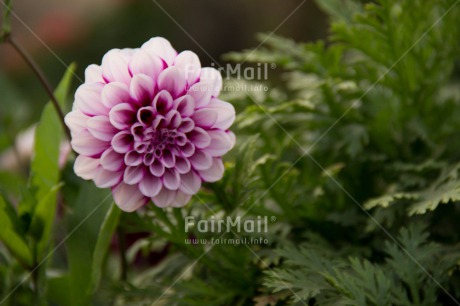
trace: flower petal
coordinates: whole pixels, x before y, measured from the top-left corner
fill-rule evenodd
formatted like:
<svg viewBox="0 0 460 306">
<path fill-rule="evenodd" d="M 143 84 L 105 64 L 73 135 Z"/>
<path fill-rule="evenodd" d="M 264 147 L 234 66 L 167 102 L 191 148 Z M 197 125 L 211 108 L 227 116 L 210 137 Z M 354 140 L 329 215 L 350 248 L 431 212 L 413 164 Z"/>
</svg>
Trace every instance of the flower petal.
<svg viewBox="0 0 460 306">
<path fill-rule="evenodd" d="M 133 142 L 134 141 L 133 137 L 129 132 L 125 131 L 121 131 L 114 136 L 111 142 L 111 144 L 115 152 L 124 154 L 133 149 Z"/>
<path fill-rule="evenodd" d="M 201 64 L 199 59 L 197 55 L 190 51 L 184 51 L 177 55 L 174 61 L 174 66 L 179 68 L 182 72 L 188 84 L 191 85 L 195 83 L 199 80 L 201 69 Z"/>
<path fill-rule="evenodd" d="M 168 91 L 164 90 L 162 90 L 157 94 L 152 103 L 152 105 L 157 112 L 161 114 L 166 114 L 172 108 L 173 104 L 173 99 L 171 95 Z"/>
<path fill-rule="evenodd" d="M 142 134 L 144 129 L 143 126 L 150 126 L 155 117 L 156 112 L 154 108 L 150 106 L 145 106 L 147 107 L 142 107 L 138 110 L 137 115 L 137 120 L 140 122 L 135 124 L 131 127 L 132 132 L 136 132 L 132 129 L 135 128 L 139 130 L 140 131 L 132 134 L 139 136 L 143 135 Z"/>
<path fill-rule="evenodd" d="M 174 130 L 178 128 L 181 124 L 182 120 L 180 113 L 173 109 L 174 110 L 169 111 L 167 115 L 166 114 L 166 119 L 168 123 L 168 128 L 172 130 Z"/>
<path fill-rule="evenodd" d="M 132 57 L 138 50 L 139 49 L 126 48 L 124 48 L 119 50 L 120 53 L 128 63 L 129 63 Z"/>
<path fill-rule="evenodd" d="M 164 173 L 165 172 L 165 168 L 164 166 L 159 160 L 155 159 L 152 164 L 151 164 L 149 168 L 151 173 L 155 176 L 157 177 L 161 177 Z"/>
<path fill-rule="evenodd" d="M 93 179 L 95 183 L 96 186 L 100 188 L 107 188 L 115 186 L 121 181 L 121 178 L 123 173 L 121 172 L 114 172 L 106 170 L 102 168 L 100 168 L 100 170 Z"/>
<path fill-rule="evenodd" d="M 203 151 L 195 151 L 195 152 L 190 158 L 189 156 L 189 160 L 193 168 L 197 170 L 206 170 L 210 168 L 212 166 L 213 160 L 211 155 Z"/>
<path fill-rule="evenodd" d="M 115 202 L 119 208 L 126 212 L 130 212 L 134 211 L 144 205 L 148 202 L 148 198 L 143 195 L 139 190 L 137 186 L 124 184 L 125 183 L 121 183 L 112 190 Z"/>
<path fill-rule="evenodd" d="M 164 116 L 160 115 L 156 115 L 151 125 L 154 130 L 167 127 L 168 123 L 166 118 Z"/>
<path fill-rule="evenodd" d="M 120 130 L 122 130 L 126 129 L 132 125 L 135 122 L 136 118 L 136 113 L 134 107 L 130 104 L 126 103 L 122 103 L 113 107 L 110 111 L 109 115 L 110 121 L 114 127 L 115 127 Z"/>
<path fill-rule="evenodd" d="M 71 144 L 73 148 L 77 153 L 88 156 L 97 157 L 109 147 L 110 143 L 105 141 L 100 140 L 96 138 L 88 131 L 84 130 L 72 138 Z"/>
<path fill-rule="evenodd" d="M 180 69 L 175 67 L 169 67 L 160 73 L 158 80 L 158 88 L 161 90 L 166 90 L 171 94 L 173 98 L 177 98 L 185 92 L 186 86 L 186 81 L 184 76 Z"/>
<path fill-rule="evenodd" d="M 193 155 L 196 150 L 194 144 L 193 144 L 189 141 L 187 141 L 181 148 L 181 152 L 184 157 L 189 157 Z"/>
<path fill-rule="evenodd" d="M 207 108 L 203 108 L 196 111 L 195 112 L 191 117 L 194 121 L 196 126 L 204 127 L 205 128 L 209 128 L 211 127 L 217 122 L 218 116 L 217 112 L 211 109 Z"/>
<path fill-rule="evenodd" d="M 180 131 L 184 133 L 186 133 L 190 132 L 194 129 L 195 125 L 194 121 L 192 119 L 188 118 L 184 118 L 181 123 L 178 129 Z"/>
<path fill-rule="evenodd" d="M 206 170 L 202 170 L 198 172 L 202 179 L 207 182 L 215 182 L 219 180 L 223 177 L 224 170 L 224 166 L 222 160 L 219 158 L 213 158 L 213 162 L 211 168 L 210 168 Z"/>
<path fill-rule="evenodd" d="M 193 97 L 189 95 L 185 95 L 181 97 L 180 97 L 173 102 L 174 108 L 180 113 L 182 117 L 189 117 L 193 114 L 195 107 L 195 103 Z"/>
<path fill-rule="evenodd" d="M 210 91 L 212 97 L 218 97 L 222 88 L 223 83 L 221 74 L 220 73 L 217 69 L 209 67 L 208 67 L 201 69 L 200 80 L 200 82 L 207 84 Z"/>
<path fill-rule="evenodd" d="M 161 71 L 165 68 L 163 61 L 160 57 L 150 50 L 139 49 L 135 52 L 131 58 L 129 65 L 129 70 L 133 76 L 138 74 L 142 74 L 146 75 L 150 77 L 154 80 L 156 80 Z"/>
<path fill-rule="evenodd" d="M 188 132 L 188 137 L 193 144 L 198 148 L 204 148 L 210 145 L 211 142 L 211 138 L 209 134 L 203 129 L 199 127 L 195 127 L 189 134 Z"/>
<path fill-rule="evenodd" d="M 176 162 L 175 155 L 169 150 L 164 150 L 163 152 L 162 161 L 163 165 L 167 168 L 172 168 L 174 167 Z"/>
<path fill-rule="evenodd" d="M 125 169 L 124 173 L 123 180 L 126 184 L 133 185 L 137 184 L 138 183 L 143 179 L 144 175 L 145 167 L 142 165 L 138 166 L 129 166 Z"/>
<path fill-rule="evenodd" d="M 177 55 L 177 51 L 172 47 L 169 41 L 164 38 L 160 37 L 154 37 L 142 45 L 141 49 L 148 50 L 150 50 L 163 59 L 168 66 L 169 66 L 173 65 L 174 59 Z"/>
<path fill-rule="evenodd" d="M 124 164 L 124 155 L 118 153 L 113 150 L 113 148 L 109 148 L 101 155 L 100 162 L 101 166 L 105 169 L 111 171 L 119 171 L 123 168 Z"/>
<path fill-rule="evenodd" d="M 231 138 L 224 131 L 220 130 L 210 130 L 206 133 L 211 137 L 211 141 L 209 145 L 205 149 L 206 152 L 215 157 L 222 156 L 228 152 L 230 150 L 231 150 L 234 144 Z"/>
<path fill-rule="evenodd" d="M 226 133 L 229 139 L 230 139 L 231 144 L 232 148 L 235 144 L 236 142 L 236 137 L 234 133 L 228 130 L 227 129 Z"/>
<path fill-rule="evenodd" d="M 111 82 L 103 87 L 101 95 L 102 97 L 102 103 L 109 109 L 121 103 L 129 103 L 131 100 L 128 87 L 126 84 L 119 82 Z"/>
<path fill-rule="evenodd" d="M 86 129 L 87 120 L 92 117 L 90 117 L 82 113 L 80 110 L 76 109 L 68 113 L 65 117 L 65 122 L 66 124 L 69 128 L 72 134 L 72 136 L 77 134 L 81 132 Z"/>
<path fill-rule="evenodd" d="M 110 141 L 117 132 L 117 130 L 110 122 L 109 118 L 105 116 L 94 116 L 87 121 L 87 126 L 89 131 L 92 135 L 98 139 L 105 141 Z"/>
<path fill-rule="evenodd" d="M 102 77 L 102 69 L 99 65 L 91 64 L 85 70 L 85 83 L 93 83 L 98 82 L 103 83 L 104 81 Z"/>
<path fill-rule="evenodd" d="M 210 109 L 214 110 L 217 114 L 217 119 L 215 123 L 212 127 L 214 128 L 218 128 L 223 130 L 227 130 L 233 123 L 235 119 L 235 110 L 232 104 L 218 99 L 214 97 L 208 105 L 207 105 L 206 109 Z"/>
<path fill-rule="evenodd" d="M 211 88 L 210 88 L 208 83 L 200 81 L 192 86 L 187 90 L 187 94 L 193 97 L 195 104 L 195 108 L 199 109 L 200 108 L 206 107 L 210 102 L 213 93 Z"/>
<path fill-rule="evenodd" d="M 74 107 L 79 110 L 83 113 L 90 116 L 99 115 L 108 115 L 109 109 L 102 104 L 101 93 L 104 86 L 102 83 L 85 83 L 78 88 L 75 94 L 75 98 Z"/>
<path fill-rule="evenodd" d="M 133 99 L 137 101 L 139 105 L 144 105 L 152 101 L 155 94 L 155 84 L 152 78 L 146 75 L 142 74 L 136 74 L 131 81 L 130 88 L 130 94 Z"/>
<path fill-rule="evenodd" d="M 183 174 L 189 172 L 191 168 L 191 164 L 189 160 L 186 158 L 180 157 L 176 157 L 175 169 L 181 174 Z"/>
<path fill-rule="evenodd" d="M 152 197 L 152 200 L 156 206 L 161 207 L 168 207 L 174 200 L 177 191 L 169 190 L 165 188 L 162 188 L 158 194 L 156 196 Z"/>
<path fill-rule="evenodd" d="M 145 154 L 143 158 L 143 162 L 146 166 L 150 166 L 154 161 L 154 158 L 155 160 L 154 154 L 150 153 L 146 153 L 148 154 Z"/>
<path fill-rule="evenodd" d="M 79 155 L 75 160 L 74 167 L 74 171 L 76 175 L 86 180 L 94 179 L 95 175 L 99 172 L 99 160 L 82 155 Z"/>
<path fill-rule="evenodd" d="M 160 178 L 154 176 L 149 173 L 145 173 L 144 177 L 139 183 L 139 189 L 143 195 L 147 196 L 148 197 L 153 197 L 157 195 L 160 191 L 163 186 L 163 185 Z"/>
<path fill-rule="evenodd" d="M 143 156 L 137 152 L 133 150 L 134 151 L 129 151 L 124 157 L 124 161 L 127 166 L 137 166 L 141 164 L 143 160 Z"/>
<path fill-rule="evenodd" d="M 179 190 L 178 190 L 176 194 L 174 199 L 170 205 L 172 206 L 170 207 L 182 207 L 186 205 L 190 200 L 192 196 L 188 194 L 184 193 Z"/>
<path fill-rule="evenodd" d="M 163 175 L 163 182 L 164 186 L 170 190 L 176 190 L 179 188 L 180 182 L 180 176 L 178 172 L 174 169 L 165 169 L 165 171 Z"/>
<path fill-rule="evenodd" d="M 192 170 L 192 171 L 189 172 L 180 176 L 180 184 L 179 189 L 183 192 L 190 195 L 196 194 L 199 190 L 201 186 L 202 181 L 200 177 L 196 172 Z"/>
<path fill-rule="evenodd" d="M 104 79 L 107 83 L 116 81 L 124 83 L 128 85 L 131 79 L 128 68 L 129 59 L 123 51 L 119 49 L 112 49 L 103 56 L 102 63 L 102 74 Z"/>
<path fill-rule="evenodd" d="M 187 138 L 185 134 L 181 132 L 177 132 L 176 139 L 175 137 L 175 142 L 177 146 L 184 146 L 186 144 L 187 140 Z"/>
</svg>

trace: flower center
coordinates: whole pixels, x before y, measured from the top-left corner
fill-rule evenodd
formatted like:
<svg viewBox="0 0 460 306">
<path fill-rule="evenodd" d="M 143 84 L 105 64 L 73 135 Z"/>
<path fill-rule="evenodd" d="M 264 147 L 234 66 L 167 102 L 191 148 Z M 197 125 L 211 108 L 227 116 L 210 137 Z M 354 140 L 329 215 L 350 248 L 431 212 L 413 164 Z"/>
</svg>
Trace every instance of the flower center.
<svg viewBox="0 0 460 306">
<path fill-rule="evenodd" d="M 131 132 L 134 139 L 134 151 L 137 152 L 142 159 L 145 165 L 150 165 L 155 160 L 170 160 L 173 155 L 180 156 L 181 147 L 185 145 L 187 141 L 186 135 L 174 128 L 171 128 L 163 116 L 157 115 L 153 120 L 138 122 L 131 127 Z"/>
<path fill-rule="evenodd" d="M 141 154 L 153 153 L 157 158 L 162 156 L 162 152 L 167 148 L 169 148 L 175 144 L 175 139 L 177 135 L 177 132 L 173 130 L 169 130 L 165 128 L 162 128 L 158 130 L 154 130 L 152 127 L 140 128 L 134 128 L 134 147 L 135 151 Z"/>
</svg>

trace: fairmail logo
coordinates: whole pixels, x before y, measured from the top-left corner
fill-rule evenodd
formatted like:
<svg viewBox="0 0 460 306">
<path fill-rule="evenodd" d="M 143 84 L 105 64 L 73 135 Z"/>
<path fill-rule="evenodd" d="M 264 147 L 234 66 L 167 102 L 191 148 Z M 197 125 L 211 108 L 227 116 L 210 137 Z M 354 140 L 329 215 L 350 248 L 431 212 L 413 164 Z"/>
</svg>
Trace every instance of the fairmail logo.
<svg viewBox="0 0 460 306">
<path fill-rule="evenodd" d="M 240 216 L 233 217 L 229 216 L 225 218 L 217 218 L 213 215 L 210 219 L 204 220 L 198 220 L 193 216 L 187 216 L 185 219 L 185 232 L 189 232 L 193 228 L 200 233 L 222 233 L 226 232 L 229 233 L 233 231 L 238 233 L 242 232 L 249 233 L 267 233 L 269 223 L 276 221 L 276 217 L 258 216 L 254 219 L 244 219 Z"/>
</svg>

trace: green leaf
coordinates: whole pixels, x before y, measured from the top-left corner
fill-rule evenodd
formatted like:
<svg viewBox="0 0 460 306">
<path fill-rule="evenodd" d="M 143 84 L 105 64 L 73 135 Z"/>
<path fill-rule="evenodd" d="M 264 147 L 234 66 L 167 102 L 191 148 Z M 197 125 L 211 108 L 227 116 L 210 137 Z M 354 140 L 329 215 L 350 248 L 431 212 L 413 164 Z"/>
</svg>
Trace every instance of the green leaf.
<svg viewBox="0 0 460 306">
<path fill-rule="evenodd" d="M 419 198 L 419 195 L 415 193 L 409 193 L 397 192 L 399 193 L 387 194 L 377 198 L 372 199 L 365 203 L 364 207 L 367 209 L 371 209 L 375 207 L 380 206 L 385 208 L 388 207 L 398 200 L 411 200 Z"/>
<path fill-rule="evenodd" d="M 429 211 L 435 210 L 439 204 L 443 204 L 460 201 L 460 179 L 459 175 L 460 171 L 460 164 L 452 165 L 452 168 L 446 167 L 434 183 L 427 189 L 421 191 L 421 199 L 410 207 L 408 211 L 409 215 L 416 214 L 423 214 Z"/>
<path fill-rule="evenodd" d="M 95 292 L 100 281 L 104 259 L 111 241 L 114 232 L 118 224 L 121 213 L 121 211 L 113 202 L 111 206 L 107 213 L 103 222 L 100 229 L 100 233 L 97 240 L 93 255 L 92 272 L 90 290 L 91 293 Z"/>
<path fill-rule="evenodd" d="M 50 101 L 45 107 L 35 133 L 34 156 L 31 163 L 30 185 L 30 189 L 35 192 L 36 207 L 29 207 L 36 212 L 29 211 L 32 215 L 32 236 L 37 239 L 36 259 L 40 261 L 44 255 L 49 242 L 56 210 L 56 197 L 59 186 L 57 186 L 60 174 L 59 165 L 59 160 L 63 130 L 58 115 Z M 71 65 L 67 70 L 56 90 L 55 95 L 60 104 L 63 109 L 70 88 L 73 74 L 75 69 L 75 65 Z"/>
<path fill-rule="evenodd" d="M 56 205 L 55 205 L 57 193 L 64 184 L 60 184 L 53 187 L 38 203 L 36 207 L 32 218 L 31 227 L 31 233 L 38 242 L 36 246 L 37 261 L 40 262 L 45 255 L 46 250 L 49 244 L 51 234 L 52 230 L 52 226 L 54 218 L 56 211 Z"/>
<path fill-rule="evenodd" d="M 20 221 L 18 218 L 14 209 L 10 204 L 6 202 L 2 196 L 0 196 L 0 222 L 1 226 L 0 235 L 0 239 L 19 262 L 28 267 L 31 267 L 33 263 L 32 253 L 24 237 L 23 233 L 20 233 Z"/>
<path fill-rule="evenodd" d="M 380 206 L 385 208 L 396 203 L 403 203 L 407 202 L 411 203 L 408 209 L 408 215 L 423 214 L 434 210 L 441 204 L 453 203 L 460 201 L 460 180 L 459 176 L 460 170 L 460 164 L 455 164 L 452 168 L 446 167 L 443 168 L 438 178 L 428 187 L 417 191 L 388 193 L 376 198 L 369 200 L 365 205 L 365 209 L 371 209 L 377 206 Z"/>
<path fill-rule="evenodd" d="M 69 293 L 71 288 L 70 287 L 69 277 L 68 274 L 58 274 L 50 276 L 47 280 L 47 289 L 46 293 L 47 299 L 51 302 L 55 303 L 57 305 L 69 305 L 71 300 Z"/>
<path fill-rule="evenodd" d="M 338 20 L 345 21 L 350 24 L 355 14 L 362 11 L 362 8 L 358 1 L 348 0 L 322 0 L 320 1 L 315 1 L 318 6 L 326 13 L 332 17 Z"/>
<path fill-rule="evenodd" d="M 84 181 L 80 185 L 80 189 L 78 194 L 75 199 L 66 199 L 70 207 L 67 223 L 68 240 L 66 241 L 67 257 L 69 268 L 70 293 L 72 305 L 86 305 L 90 304 L 92 278 L 93 276 L 93 262 L 95 252 L 99 252 L 96 261 L 100 261 L 99 256 L 103 256 L 100 253 L 109 238 L 105 237 L 100 240 L 101 231 L 114 226 L 114 222 L 111 220 L 115 216 L 108 216 L 111 212 L 112 201 L 109 193 L 105 190 L 98 189 L 93 183 Z"/>
<path fill-rule="evenodd" d="M 50 189 L 56 185 L 59 179 L 59 161 L 62 132 L 62 127 L 57 114 L 51 102 L 48 102 L 44 109 L 35 133 L 34 156 L 31 163 L 31 172 L 30 185 L 37 188 L 36 195 L 37 202 L 47 194 Z M 75 69 L 74 63 L 68 69 L 62 79 L 55 92 L 55 95 L 61 107 L 64 108 L 66 99 L 70 88 L 72 79 Z"/>
<path fill-rule="evenodd" d="M 3 192 L 9 195 L 17 197 L 20 195 L 20 186 L 25 186 L 26 184 L 25 179 L 20 175 L 21 174 L 4 171 L 0 171 L 0 192 Z"/>
</svg>

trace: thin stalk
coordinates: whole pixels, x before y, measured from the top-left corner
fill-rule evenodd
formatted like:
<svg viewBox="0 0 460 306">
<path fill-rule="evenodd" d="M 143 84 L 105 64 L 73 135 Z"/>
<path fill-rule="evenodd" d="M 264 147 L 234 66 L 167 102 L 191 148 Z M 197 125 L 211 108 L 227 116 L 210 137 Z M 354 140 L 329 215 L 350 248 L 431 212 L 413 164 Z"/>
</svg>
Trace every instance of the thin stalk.
<svg viewBox="0 0 460 306">
<path fill-rule="evenodd" d="M 39 280 L 40 274 L 40 266 L 38 262 L 37 253 L 37 241 L 33 240 L 33 259 L 34 263 L 31 271 L 32 275 L 32 279 L 34 298 L 34 305 L 40 305 L 41 298 L 40 287 L 40 278 Z"/>
<path fill-rule="evenodd" d="M 118 227 L 117 231 L 119 247 L 120 255 L 120 264 L 121 272 L 120 277 L 121 281 L 125 282 L 127 279 L 127 262 L 126 253 L 127 249 L 126 242 L 126 238 L 124 230 L 120 227 Z"/>
<path fill-rule="evenodd" d="M 64 114 L 61 108 L 50 84 L 43 72 L 33 59 L 23 47 L 9 34 L 4 36 L 4 41 L 10 44 L 18 53 L 24 60 L 36 75 L 49 97 L 58 115 L 59 119 L 69 141 L 71 140 L 70 132 L 65 123 Z"/>
<path fill-rule="evenodd" d="M 0 40 L 1 43 L 5 38 L 5 37 L 9 36 L 9 35 L 11 31 L 11 21 L 10 17 L 11 13 L 11 0 L 6 0 L 4 4 L 4 9 L 2 26 L 2 30 Z"/>
<path fill-rule="evenodd" d="M 33 287 L 34 291 L 35 305 L 39 305 L 40 301 L 40 294 L 39 289 L 40 291 L 39 284 L 39 269 L 35 269 L 34 267 L 34 270 L 32 272 L 32 279 Z"/>
</svg>

